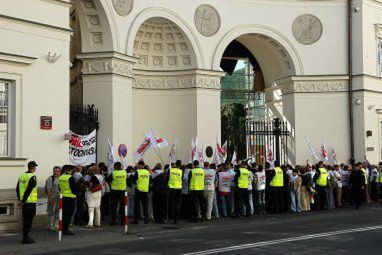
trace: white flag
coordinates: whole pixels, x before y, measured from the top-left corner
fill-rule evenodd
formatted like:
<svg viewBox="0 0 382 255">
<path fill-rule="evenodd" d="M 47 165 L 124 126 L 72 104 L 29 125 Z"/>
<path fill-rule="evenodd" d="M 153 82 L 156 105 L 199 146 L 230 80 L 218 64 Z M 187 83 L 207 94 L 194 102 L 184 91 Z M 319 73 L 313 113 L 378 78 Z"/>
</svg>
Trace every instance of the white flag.
<svg viewBox="0 0 382 255">
<path fill-rule="evenodd" d="M 237 158 L 236 151 L 234 151 L 233 154 L 231 161 L 232 165 L 235 166 L 237 165 Z"/>
<path fill-rule="evenodd" d="M 328 161 L 328 154 L 325 143 L 322 143 L 321 148 L 321 155 L 323 160 Z"/>
<path fill-rule="evenodd" d="M 141 144 L 133 154 L 133 155 L 136 160 L 136 162 L 139 162 L 143 157 L 143 156 L 146 152 L 151 146 L 151 142 L 150 138 L 149 138 L 145 136 L 145 137 L 142 143 Z"/>
<path fill-rule="evenodd" d="M 338 164 L 337 161 L 337 156 L 336 151 L 334 146 L 333 145 L 331 152 L 332 157 L 334 162 L 334 164 Z"/>
<path fill-rule="evenodd" d="M 108 143 L 109 147 L 108 152 L 108 174 L 109 176 L 114 169 L 115 158 L 114 157 L 114 149 L 113 144 L 112 146 L 108 137 Z"/>
<path fill-rule="evenodd" d="M 197 148 L 198 160 L 201 164 L 202 163 L 204 162 L 203 149 L 203 145 L 201 145 Z"/>
<path fill-rule="evenodd" d="M 314 162 L 316 163 L 320 160 L 319 159 L 316 152 L 315 151 L 310 142 L 308 138 L 307 137 L 306 135 L 305 137 L 308 147 L 310 153 Z"/>
<path fill-rule="evenodd" d="M 170 165 L 173 163 L 175 163 L 177 159 L 178 142 L 178 136 L 175 140 L 175 141 L 170 150 L 169 157 L 169 161 Z"/>
</svg>

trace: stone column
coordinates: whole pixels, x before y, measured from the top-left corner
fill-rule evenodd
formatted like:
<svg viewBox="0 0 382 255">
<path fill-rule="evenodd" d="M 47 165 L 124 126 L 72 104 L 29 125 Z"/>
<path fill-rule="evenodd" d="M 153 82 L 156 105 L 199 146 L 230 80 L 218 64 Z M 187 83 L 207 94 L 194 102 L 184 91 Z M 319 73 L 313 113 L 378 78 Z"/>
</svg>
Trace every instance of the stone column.
<svg viewBox="0 0 382 255">
<path fill-rule="evenodd" d="M 198 137 L 199 143 L 203 144 L 204 148 L 209 145 L 214 148 L 216 136 L 220 136 L 220 79 L 223 74 L 219 72 L 200 70 L 170 71 L 163 72 L 147 71 L 142 71 L 134 70 L 135 78 L 133 88 L 133 141 L 135 149 L 142 141 L 144 132 L 148 132 L 152 127 L 157 135 L 168 139 L 171 146 L 177 136 L 179 136 L 179 142 L 178 157 L 184 162 L 188 163 L 190 159 L 189 153 L 192 138 Z M 145 160 L 151 164 L 159 162 L 158 157 L 152 150 L 145 155 Z M 164 160 L 168 164 L 169 147 L 160 150 Z"/>
<path fill-rule="evenodd" d="M 270 116 L 277 116 L 286 119 L 290 125 L 291 134 L 288 143 L 288 153 L 293 164 L 304 164 L 308 158 L 312 162 L 305 137 L 306 135 L 320 158 L 320 152 L 321 144 L 325 142 L 330 158 L 333 145 L 337 152 L 337 159 L 341 162 L 347 162 L 350 157 L 349 119 L 348 106 L 348 80 L 346 76 L 293 76 L 276 81 L 277 86 L 269 87 L 266 91 L 267 105 L 270 106 L 271 112 Z"/>
<path fill-rule="evenodd" d="M 97 157 L 99 162 L 106 162 L 107 158 L 108 144 L 108 138 L 117 150 L 119 144 L 123 143 L 127 145 L 129 151 L 127 156 L 131 158 L 132 142 L 132 95 L 133 73 L 133 64 L 137 61 L 135 58 L 115 52 L 96 52 L 76 55 L 83 61 L 83 101 L 84 105 L 95 105 L 99 112 L 99 116 L 100 128 L 98 134 L 98 142 Z M 131 159 L 128 158 L 127 162 Z"/>
</svg>

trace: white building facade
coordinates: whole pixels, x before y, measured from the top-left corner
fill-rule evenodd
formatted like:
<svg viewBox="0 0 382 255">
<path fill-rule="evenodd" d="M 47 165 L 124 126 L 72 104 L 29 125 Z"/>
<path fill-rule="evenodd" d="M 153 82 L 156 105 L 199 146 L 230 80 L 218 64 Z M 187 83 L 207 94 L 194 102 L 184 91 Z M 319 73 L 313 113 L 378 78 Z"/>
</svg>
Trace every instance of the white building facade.
<svg viewBox="0 0 382 255">
<path fill-rule="evenodd" d="M 216 137 L 220 135 L 220 79 L 222 75 L 220 63 L 225 50 L 232 40 L 240 42 L 253 54 L 263 71 L 268 117 L 281 117 L 290 123 L 290 162 L 303 164 L 310 156 L 304 136 L 308 136 L 316 151 L 323 141 L 328 147 L 335 146 L 338 160 L 345 163 L 352 157 L 349 109 L 353 108 L 354 140 L 354 157 L 356 161 L 364 160 L 365 154 L 370 162 L 381 161 L 382 132 L 382 0 L 352 0 L 352 97 L 349 105 L 348 1 L 342 0 L 329 1 L 261 0 L 159 0 L 155 1 L 129 0 L 0 0 L 0 140 L 0 205 L 3 213 L 0 217 L 0 229 L 17 226 L 20 214 L 16 207 L 15 187 L 18 176 L 25 170 L 28 160 L 35 160 L 39 165 L 37 174 L 39 186 L 42 188 L 54 165 L 62 165 L 68 162 L 68 141 L 64 139 L 69 130 L 70 101 L 86 105 L 95 105 L 99 111 L 100 128 L 98 134 L 98 161 L 106 161 L 108 138 L 116 146 L 125 143 L 129 151 L 127 161 L 132 162 L 132 151 L 142 142 L 143 134 L 153 128 L 158 135 L 172 141 L 179 135 L 179 158 L 188 163 L 191 138 L 198 137 L 200 144 L 214 146 Z M 41 116 L 52 116 L 52 130 L 40 129 Z M 153 153 L 146 158 L 149 163 L 159 161 Z M 168 150 L 161 153 L 167 158 Z"/>
</svg>

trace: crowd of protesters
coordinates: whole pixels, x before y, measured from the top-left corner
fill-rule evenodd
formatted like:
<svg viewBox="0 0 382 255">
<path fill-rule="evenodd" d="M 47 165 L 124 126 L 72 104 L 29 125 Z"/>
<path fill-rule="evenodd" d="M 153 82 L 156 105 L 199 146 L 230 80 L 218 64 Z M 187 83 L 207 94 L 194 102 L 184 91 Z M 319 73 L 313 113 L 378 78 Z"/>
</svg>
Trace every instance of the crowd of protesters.
<svg viewBox="0 0 382 255">
<path fill-rule="evenodd" d="M 131 224 L 139 224 L 142 219 L 145 225 L 152 221 L 159 224 L 170 220 L 176 225 L 180 219 L 193 222 L 230 217 L 236 218 L 256 214 L 300 213 L 312 210 L 330 210 L 352 204 L 357 210 L 363 205 L 382 198 L 382 163 L 375 165 L 360 163 L 348 165 L 329 165 L 322 162 L 312 165 L 280 165 L 279 163 L 260 165 L 246 161 L 234 166 L 230 163 L 216 164 L 195 162 L 185 165 L 178 160 L 175 164 L 163 166 L 158 163 L 152 168 L 141 161 L 135 166 L 129 166 L 124 170 L 120 162 L 114 163 L 114 169 L 110 172 L 104 163 L 94 164 L 86 167 L 65 165 L 61 168 L 57 166 L 53 168 L 53 175 L 46 180 L 45 191 L 48 197 L 48 229 L 55 232 L 58 228 L 59 202 L 59 194 L 63 194 L 63 235 L 74 235 L 69 229 L 71 224 L 82 227 L 98 227 L 108 219 L 110 225 L 124 224 L 124 215 L 125 191 L 128 195 L 128 216 L 132 219 Z M 16 190 L 25 215 L 33 214 L 33 204 L 37 202 L 36 183 L 34 173 L 37 165 L 33 160 L 28 166 L 28 171 L 20 177 Z M 23 243 L 32 243 L 33 241 L 28 235 L 33 217 L 26 217 L 24 224 L 24 234 Z"/>
</svg>

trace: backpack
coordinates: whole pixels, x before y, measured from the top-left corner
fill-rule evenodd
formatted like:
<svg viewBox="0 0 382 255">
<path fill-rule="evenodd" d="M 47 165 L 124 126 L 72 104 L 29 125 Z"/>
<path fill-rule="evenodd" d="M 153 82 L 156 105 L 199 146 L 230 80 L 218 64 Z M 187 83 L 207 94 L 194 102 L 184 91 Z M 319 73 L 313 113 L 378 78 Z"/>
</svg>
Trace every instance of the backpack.
<svg viewBox="0 0 382 255">
<path fill-rule="evenodd" d="M 45 194 L 48 195 L 47 190 L 47 183 L 48 179 L 45 183 L 45 187 L 44 191 L 45 189 Z M 53 185 L 54 179 L 54 175 L 50 176 Z"/>
</svg>

